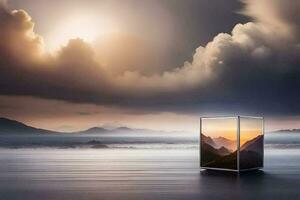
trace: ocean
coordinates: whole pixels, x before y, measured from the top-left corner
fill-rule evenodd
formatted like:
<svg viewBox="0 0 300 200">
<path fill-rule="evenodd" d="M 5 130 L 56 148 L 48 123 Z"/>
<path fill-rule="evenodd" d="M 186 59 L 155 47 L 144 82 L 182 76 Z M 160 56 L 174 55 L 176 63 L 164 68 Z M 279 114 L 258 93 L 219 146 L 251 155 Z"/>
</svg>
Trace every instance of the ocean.
<svg viewBox="0 0 300 200">
<path fill-rule="evenodd" d="M 125 139 L 120 142 L 113 142 L 111 138 L 107 138 L 108 148 L 90 148 L 90 146 L 68 146 L 58 146 L 55 138 L 44 140 L 56 145 L 45 147 L 32 142 L 32 146 L 26 145 L 1 147 L 0 152 L 0 200 L 7 200 L 57 200 L 120 199 L 146 200 L 151 199 L 236 199 L 240 198 L 247 199 L 300 199 L 300 150 L 299 145 L 300 137 L 298 133 L 276 133 L 266 134 L 265 143 L 265 166 L 263 170 L 241 174 L 207 171 L 199 169 L 199 154 L 196 141 L 192 142 L 188 139 L 183 139 L 184 143 L 180 143 L 178 137 L 163 142 L 157 137 L 143 141 L 147 138 L 131 139 Z M 84 143 L 98 138 L 84 138 Z M 76 144 L 81 144 L 82 137 L 78 143 L 76 138 Z"/>
</svg>

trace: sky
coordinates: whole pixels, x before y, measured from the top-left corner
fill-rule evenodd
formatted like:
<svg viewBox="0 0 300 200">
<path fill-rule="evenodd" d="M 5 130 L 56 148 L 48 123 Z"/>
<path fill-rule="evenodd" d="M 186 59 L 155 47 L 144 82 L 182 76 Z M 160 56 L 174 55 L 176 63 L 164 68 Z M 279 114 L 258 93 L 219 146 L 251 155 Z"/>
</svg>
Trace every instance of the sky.
<svg viewBox="0 0 300 200">
<path fill-rule="evenodd" d="M 263 121 L 260 119 L 256 119 L 246 118 L 241 117 L 240 120 L 240 145 L 242 145 L 248 141 L 249 141 L 257 137 L 263 133 L 262 131 L 263 129 Z"/>
<path fill-rule="evenodd" d="M 263 134 L 263 125 L 264 127 L 263 120 L 260 118 L 254 118 L 243 116 L 245 117 L 240 117 L 239 121 L 240 131 L 239 137 L 238 139 L 238 127 L 237 122 L 238 124 L 238 118 L 236 117 L 228 117 L 206 118 L 202 118 L 201 123 L 202 134 L 206 136 L 213 138 L 211 139 L 222 137 L 236 142 L 239 139 L 240 145 L 241 146 L 247 142 Z"/>
<path fill-rule="evenodd" d="M 212 139 L 220 137 L 224 137 L 225 138 L 236 142 L 237 140 L 237 129 L 238 131 L 237 122 L 237 118 L 233 117 L 228 117 L 230 118 L 203 118 L 201 122 L 202 130 L 202 134 L 204 134 L 204 135 L 212 138 Z"/>
<path fill-rule="evenodd" d="M 0 11 L 0 115 L 19 120 L 38 127 L 63 131 L 81 130 L 93 126 L 117 126 L 122 125 L 137 128 L 149 128 L 157 130 L 179 130 L 192 131 L 199 130 L 199 116 L 208 115 L 253 115 L 266 117 L 266 130 L 293 128 L 300 128 L 300 70 L 299 66 L 300 62 L 300 2 L 292 0 L 283 1 L 279 0 L 188 0 L 184 1 L 164 0 L 100 0 L 74 1 L 42 0 L 2 0 Z"/>
</svg>

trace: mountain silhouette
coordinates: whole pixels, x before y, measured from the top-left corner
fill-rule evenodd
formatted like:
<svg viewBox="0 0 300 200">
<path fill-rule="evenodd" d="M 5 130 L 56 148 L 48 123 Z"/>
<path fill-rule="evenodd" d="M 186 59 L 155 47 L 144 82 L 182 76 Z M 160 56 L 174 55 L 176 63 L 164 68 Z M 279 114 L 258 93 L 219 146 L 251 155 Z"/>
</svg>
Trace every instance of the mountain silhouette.
<svg viewBox="0 0 300 200">
<path fill-rule="evenodd" d="M 75 132 L 73 133 L 84 134 L 91 134 L 102 133 L 106 133 L 110 131 L 106 129 L 101 127 L 93 127 L 88 129 L 87 130 Z"/>
<path fill-rule="evenodd" d="M 242 151 L 244 150 L 257 152 L 258 151 L 262 148 L 263 144 L 263 136 L 261 135 L 258 136 L 248 141 L 241 146 L 240 150 Z"/>
<path fill-rule="evenodd" d="M 218 155 L 222 156 L 227 155 L 231 153 L 227 148 L 223 147 L 223 146 L 218 149 L 215 148 L 208 144 L 204 142 L 203 144 L 202 142 L 203 147 L 202 148 L 207 150 L 217 155 Z"/>
<path fill-rule="evenodd" d="M 223 146 L 230 150 L 235 150 L 237 149 L 237 145 L 236 141 L 228 139 L 224 137 L 216 137 L 218 138 L 213 138 L 213 141 L 218 145 L 216 146 L 221 147 Z"/>
<path fill-rule="evenodd" d="M 282 129 L 278 130 L 270 132 L 271 133 L 300 133 L 300 129 Z"/>
<path fill-rule="evenodd" d="M 140 129 L 130 128 L 122 126 L 123 127 L 112 128 L 114 129 L 108 129 L 101 127 L 93 127 L 86 130 L 75 132 L 72 133 L 75 134 L 107 134 L 124 133 L 137 134 L 150 133 L 148 134 L 155 133 L 170 133 L 172 132 L 162 131 L 158 131 L 147 129 Z"/>
<path fill-rule="evenodd" d="M 34 134 L 43 134 L 58 133 L 56 132 L 32 127 L 18 121 L 5 118 L 0 118 L 0 134 L 29 134 L 33 133 Z"/>
<path fill-rule="evenodd" d="M 263 163 L 263 136 L 261 135 L 258 136 L 248 141 L 240 147 L 240 169 L 246 169 L 253 168 L 262 167 Z"/>
<path fill-rule="evenodd" d="M 169 134 L 174 132 L 162 131 L 158 131 L 147 129 L 137 129 L 125 127 L 124 126 L 115 128 L 113 129 L 108 129 L 101 127 L 92 127 L 82 131 L 68 132 L 60 132 L 43 129 L 37 128 L 30 126 L 18 121 L 6 118 L 0 117 L 0 134 L 14 134 L 18 135 L 23 134 L 110 134 L 121 133 L 138 134 L 149 133 L 147 134 L 156 133 Z"/>
<path fill-rule="evenodd" d="M 218 154 L 221 155 L 227 155 L 231 153 L 231 151 L 225 147 L 223 146 L 218 149 Z"/>
<path fill-rule="evenodd" d="M 203 141 L 201 143 L 201 166 L 210 166 L 207 164 L 214 160 L 221 157 L 217 152 L 217 150 L 210 145 Z"/>
<path fill-rule="evenodd" d="M 216 149 L 210 145 L 203 141 L 201 141 L 201 166 L 204 167 L 219 168 L 236 169 L 237 165 L 237 156 L 236 151 L 231 153 L 229 150 L 224 147 L 219 148 L 221 149 Z M 223 154 L 225 150 L 227 154 Z"/>
<path fill-rule="evenodd" d="M 205 142 L 205 143 L 210 145 L 211 146 L 215 148 L 218 148 L 218 146 L 212 138 L 201 133 L 201 142 Z"/>
</svg>

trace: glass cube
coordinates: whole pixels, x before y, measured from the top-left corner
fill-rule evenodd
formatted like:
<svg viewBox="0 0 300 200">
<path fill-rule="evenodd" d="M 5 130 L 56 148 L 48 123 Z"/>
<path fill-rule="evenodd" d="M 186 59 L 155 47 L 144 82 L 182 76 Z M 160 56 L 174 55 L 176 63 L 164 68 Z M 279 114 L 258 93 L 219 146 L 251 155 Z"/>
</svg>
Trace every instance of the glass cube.
<svg viewBox="0 0 300 200">
<path fill-rule="evenodd" d="M 236 116 L 238 117 L 204 117 L 200 118 L 200 167 L 204 169 L 226 170 L 233 171 L 242 171 L 263 168 L 264 146 L 264 123 L 262 117 Z"/>
</svg>

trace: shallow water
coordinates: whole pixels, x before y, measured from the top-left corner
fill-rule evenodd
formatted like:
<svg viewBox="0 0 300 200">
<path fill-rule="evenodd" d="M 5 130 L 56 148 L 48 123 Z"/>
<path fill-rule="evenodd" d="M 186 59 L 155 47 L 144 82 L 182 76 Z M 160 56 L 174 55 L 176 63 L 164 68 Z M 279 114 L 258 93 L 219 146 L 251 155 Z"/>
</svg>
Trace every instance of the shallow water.
<svg viewBox="0 0 300 200">
<path fill-rule="evenodd" d="M 300 199 L 300 149 L 267 149 L 265 153 L 265 170 L 238 175 L 231 173 L 200 171 L 198 167 L 198 151 L 194 149 L 187 150 L 181 149 L 177 150 L 133 149 L 55 149 L 0 149 L 0 200 L 20 199 L 44 199 L 48 200 L 69 199 L 79 200 L 92 199 L 198 199 L 234 199 L 243 197 L 243 199 Z"/>
</svg>

